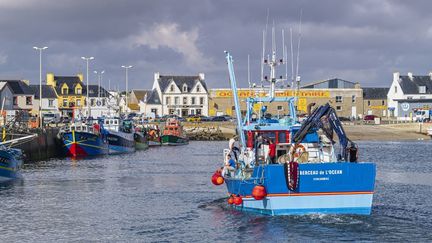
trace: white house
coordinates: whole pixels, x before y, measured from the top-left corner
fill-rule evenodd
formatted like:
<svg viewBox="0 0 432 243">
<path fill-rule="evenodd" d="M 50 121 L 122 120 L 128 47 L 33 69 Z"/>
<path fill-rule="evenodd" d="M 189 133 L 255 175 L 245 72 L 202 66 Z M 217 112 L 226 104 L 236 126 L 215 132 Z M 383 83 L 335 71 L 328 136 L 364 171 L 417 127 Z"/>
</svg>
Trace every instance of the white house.
<svg viewBox="0 0 432 243">
<path fill-rule="evenodd" d="M 402 120 L 411 120 L 416 110 L 421 109 L 432 109 L 432 72 L 427 75 L 421 76 L 413 75 L 410 71 L 407 76 L 400 75 L 399 71 L 398 72 L 393 73 L 393 80 L 387 95 L 388 102 L 389 116 Z"/>
<path fill-rule="evenodd" d="M 144 113 L 152 113 L 159 116 L 171 114 L 175 114 L 180 116 L 197 115 L 203 115 L 208 116 L 208 105 L 209 93 L 205 81 L 205 77 L 203 73 L 200 73 L 196 76 L 184 76 L 162 75 L 158 72 L 154 74 L 154 81 L 152 89 L 145 102 L 140 102 L 140 110 Z"/>
<path fill-rule="evenodd" d="M 45 113 L 60 114 L 60 112 L 58 108 L 58 101 L 56 92 L 54 88 L 50 85 L 42 85 L 42 110 L 41 108 L 42 113 Z M 39 99 L 40 91 L 40 85 L 30 85 L 30 87 L 34 92 L 35 99 L 33 103 L 32 113 L 35 115 L 38 115 L 40 102 L 40 97 Z"/>
<path fill-rule="evenodd" d="M 89 85 L 89 100 L 88 104 L 90 105 L 90 116 L 94 118 L 107 117 L 117 114 L 119 107 L 118 109 L 117 99 L 101 86 L 98 91 L 98 85 Z M 86 116 L 87 111 L 83 112 Z"/>
</svg>

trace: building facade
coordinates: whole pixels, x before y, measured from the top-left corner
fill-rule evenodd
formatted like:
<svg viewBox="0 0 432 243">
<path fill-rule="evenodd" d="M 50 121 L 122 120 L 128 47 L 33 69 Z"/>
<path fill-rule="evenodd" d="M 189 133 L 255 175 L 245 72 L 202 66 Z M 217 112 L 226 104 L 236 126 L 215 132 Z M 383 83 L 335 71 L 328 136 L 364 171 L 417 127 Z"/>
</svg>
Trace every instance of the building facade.
<svg viewBox="0 0 432 243">
<path fill-rule="evenodd" d="M 49 113 L 55 114 L 59 114 L 60 112 L 58 108 L 58 98 L 55 90 L 52 86 L 48 85 L 42 85 L 42 108 L 41 110 L 42 114 Z M 40 91 L 40 85 L 30 85 L 30 87 L 33 91 L 34 93 L 35 99 L 33 103 L 33 107 L 31 113 L 34 115 L 39 115 L 40 97 L 39 99 Z"/>
<path fill-rule="evenodd" d="M 403 120 L 412 120 L 417 110 L 424 109 L 432 109 L 432 72 L 427 75 L 414 75 L 410 72 L 406 75 L 401 75 L 398 71 L 393 74 L 393 80 L 387 95 L 388 99 L 388 116 Z"/>
<path fill-rule="evenodd" d="M 363 111 L 363 99 L 362 90 L 359 84 L 344 80 L 338 79 L 331 79 L 308 84 L 303 86 L 297 91 L 290 89 L 276 89 L 276 97 L 291 97 L 297 94 L 299 98 L 297 108 L 299 112 L 305 114 L 309 104 L 313 103 L 317 106 L 330 102 L 337 112 L 338 116 L 352 118 L 362 117 Z M 231 89 L 210 89 L 209 116 L 229 115 L 234 116 L 234 103 Z M 244 88 L 238 90 L 242 112 L 245 112 L 246 107 L 245 98 L 252 96 L 263 96 L 268 95 L 259 88 L 252 89 Z M 290 114 L 286 103 L 278 102 L 272 102 L 267 108 L 268 112 L 274 115 Z"/>
<path fill-rule="evenodd" d="M 58 106 L 60 113 L 61 111 L 62 116 L 73 117 L 75 111 L 83 109 L 86 105 L 86 86 L 83 82 L 83 77 L 81 73 L 75 76 L 56 76 L 52 73 L 47 73 L 46 84 L 51 86 L 55 89 L 58 99 Z"/>
<path fill-rule="evenodd" d="M 380 117 L 388 117 L 387 94 L 390 88 L 363 88 L 363 115 L 374 115 Z"/>
<path fill-rule="evenodd" d="M 147 100 L 140 105 L 140 110 L 146 113 L 153 113 L 159 116 L 164 115 L 175 114 L 180 116 L 197 115 L 201 115 L 208 116 L 208 108 L 209 92 L 208 92 L 204 74 L 200 73 L 196 76 L 185 76 L 163 75 L 159 73 L 154 73 L 154 81 L 152 89 L 147 96 Z"/>
</svg>

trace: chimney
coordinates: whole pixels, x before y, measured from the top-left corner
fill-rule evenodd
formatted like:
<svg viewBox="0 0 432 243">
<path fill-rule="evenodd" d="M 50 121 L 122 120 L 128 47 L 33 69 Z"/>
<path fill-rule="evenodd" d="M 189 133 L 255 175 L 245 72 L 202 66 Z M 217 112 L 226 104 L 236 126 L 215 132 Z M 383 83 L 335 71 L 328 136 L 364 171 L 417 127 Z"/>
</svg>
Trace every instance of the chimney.
<svg viewBox="0 0 432 243">
<path fill-rule="evenodd" d="M 54 87 L 56 86 L 54 78 L 54 74 L 52 73 L 47 73 L 46 84 L 49 85 L 53 86 Z"/>
<path fill-rule="evenodd" d="M 413 76 L 412 72 L 408 72 L 408 76 L 411 81 L 413 81 Z"/>
<path fill-rule="evenodd" d="M 28 85 L 29 85 L 30 81 L 29 83 L 29 80 L 21 80 L 22 82 Z"/>
<path fill-rule="evenodd" d="M 393 75 L 393 81 L 399 81 L 400 77 L 400 73 L 398 72 L 394 72 Z"/>
<path fill-rule="evenodd" d="M 431 81 L 432 79 L 432 72 L 429 72 L 429 75 Z"/>
<path fill-rule="evenodd" d="M 84 78 L 83 79 L 83 74 L 82 73 L 78 73 L 77 75 L 81 82 L 83 82 Z"/>
<path fill-rule="evenodd" d="M 159 72 L 155 72 L 154 75 L 154 81 L 157 81 L 160 77 L 160 73 Z"/>
<path fill-rule="evenodd" d="M 205 74 L 203 73 L 198 73 L 199 78 L 202 82 L 203 81 L 205 80 Z"/>
</svg>

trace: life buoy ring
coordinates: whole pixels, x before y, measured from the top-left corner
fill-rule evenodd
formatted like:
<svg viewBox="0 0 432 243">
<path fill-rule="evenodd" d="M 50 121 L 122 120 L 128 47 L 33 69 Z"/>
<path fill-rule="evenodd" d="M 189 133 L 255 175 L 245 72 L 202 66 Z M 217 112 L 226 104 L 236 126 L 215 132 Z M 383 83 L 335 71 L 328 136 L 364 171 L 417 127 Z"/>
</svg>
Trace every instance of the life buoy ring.
<svg viewBox="0 0 432 243">
<path fill-rule="evenodd" d="M 296 145 L 292 147 L 292 152 L 293 158 L 297 158 L 301 156 L 302 154 L 306 152 L 306 147 L 305 149 L 304 145 L 300 144 L 296 144 Z"/>
</svg>

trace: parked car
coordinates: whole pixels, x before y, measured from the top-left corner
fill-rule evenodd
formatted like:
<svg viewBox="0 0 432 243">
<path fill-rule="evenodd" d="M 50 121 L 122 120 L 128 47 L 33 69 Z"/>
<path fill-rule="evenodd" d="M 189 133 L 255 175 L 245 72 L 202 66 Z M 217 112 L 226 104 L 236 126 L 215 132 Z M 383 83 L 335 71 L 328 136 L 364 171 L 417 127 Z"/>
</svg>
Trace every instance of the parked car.
<svg viewBox="0 0 432 243">
<path fill-rule="evenodd" d="M 191 115 L 187 117 L 186 120 L 186 121 L 191 122 L 200 122 L 201 120 L 201 116 L 197 115 Z"/>
<path fill-rule="evenodd" d="M 228 119 L 224 116 L 215 116 L 217 117 L 213 117 L 212 120 L 213 121 L 228 121 Z"/>
<path fill-rule="evenodd" d="M 52 124 L 59 123 L 61 120 L 60 114 L 50 113 L 46 113 L 42 115 L 44 125 L 45 124 Z"/>
<path fill-rule="evenodd" d="M 372 121 L 376 118 L 378 117 L 374 115 L 366 115 L 363 120 L 366 121 Z"/>
<path fill-rule="evenodd" d="M 70 123 L 71 122 L 71 118 L 66 116 L 63 117 L 62 116 L 60 122 L 63 123 Z"/>
<path fill-rule="evenodd" d="M 210 117 L 205 116 L 201 116 L 201 121 L 203 122 L 207 122 L 212 120 L 212 118 Z"/>
</svg>

